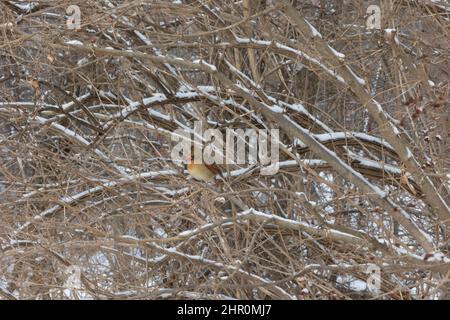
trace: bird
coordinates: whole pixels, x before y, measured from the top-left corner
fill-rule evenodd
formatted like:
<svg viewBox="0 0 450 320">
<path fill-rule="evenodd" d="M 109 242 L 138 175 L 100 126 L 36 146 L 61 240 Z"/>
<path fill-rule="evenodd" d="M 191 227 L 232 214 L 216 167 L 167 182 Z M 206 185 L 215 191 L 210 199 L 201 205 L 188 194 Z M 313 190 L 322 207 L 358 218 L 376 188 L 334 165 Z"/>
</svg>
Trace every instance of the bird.
<svg viewBox="0 0 450 320">
<path fill-rule="evenodd" d="M 188 155 L 187 162 L 187 170 L 192 177 L 197 180 L 205 182 L 211 182 L 218 175 L 222 176 L 221 170 L 219 169 L 217 165 L 213 164 L 199 163 L 194 163 L 193 157 L 194 153 L 193 154 L 193 150 L 189 156 Z"/>
</svg>

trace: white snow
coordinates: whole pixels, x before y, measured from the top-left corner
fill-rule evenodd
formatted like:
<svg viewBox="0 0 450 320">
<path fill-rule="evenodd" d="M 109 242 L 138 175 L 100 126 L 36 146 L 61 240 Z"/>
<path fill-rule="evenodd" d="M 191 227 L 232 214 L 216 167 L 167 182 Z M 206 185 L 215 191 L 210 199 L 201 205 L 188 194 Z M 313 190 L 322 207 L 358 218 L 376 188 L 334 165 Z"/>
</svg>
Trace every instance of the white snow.
<svg viewBox="0 0 450 320">
<path fill-rule="evenodd" d="M 345 58 L 345 54 L 344 54 L 340 52 L 339 52 L 332 47 L 328 45 L 329 49 L 332 51 L 334 55 L 340 59 L 344 59 Z"/>
<path fill-rule="evenodd" d="M 198 60 L 194 60 L 193 63 L 206 66 L 213 72 L 217 71 L 217 69 L 214 65 L 210 64 L 204 60 L 200 59 L 196 59 Z"/>
<path fill-rule="evenodd" d="M 351 73 L 355 80 L 361 85 L 365 85 L 366 83 L 366 81 L 355 74 L 353 70 L 348 66 L 346 66 L 347 70 Z"/>
<path fill-rule="evenodd" d="M 326 142 L 332 140 L 336 140 L 350 138 L 354 138 L 373 143 L 379 144 L 386 148 L 390 150 L 394 150 L 394 148 L 387 142 L 383 139 L 378 137 L 363 133 L 359 132 L 331 132 L 333 133 L 315 134 L 314 135 L 318 140 L 322 142 Z"/>
<path fill-rule="evenodd" d="M 312 63 L 319 66 L 323 70 L 336 79 L 340 82 L 344 84 L 346 83 L 344 79 L 339 75 L 338 75 L 336 71 L 329 68 L 316 59 L 299 50 L 293 48 L 277 42 L 273 42 L 265 40 L 258 40 L 254 39 L 234 37 L 238 43 L 254 43 L 258 45 L 269 47 L 271 45 L 275 45 L 279 49 L 287 51 L 307 60 Z"/>
<path fill-rule="evenodd" d="M 77 40 L 68 40 L 63 43 L 71 45 L 83 46 L 83 43 L 81 41 Z"/>
<path fill-rule="evenodd" d="M 310 24 L 308 20 L 304 19 L 304 20 L 307 24 L 309 27 L 311 32 L 314 37 L 322 38 L 322 36 L 318 30 L 311 24 Z"/>
</svg>

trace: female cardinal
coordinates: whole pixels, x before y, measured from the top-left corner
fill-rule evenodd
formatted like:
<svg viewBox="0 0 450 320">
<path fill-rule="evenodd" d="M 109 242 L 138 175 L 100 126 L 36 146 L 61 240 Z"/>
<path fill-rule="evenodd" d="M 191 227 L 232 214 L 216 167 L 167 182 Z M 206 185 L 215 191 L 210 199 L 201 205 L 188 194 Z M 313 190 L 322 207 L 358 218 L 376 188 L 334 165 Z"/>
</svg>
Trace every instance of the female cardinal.
<svg viewBox="0 0 450 320">
<path fill-rule="evenodd" d="M 216 175 L 218 175 L 222 176 L 220 169 L 214 164 L 198 163 L 194 163 L 194 152 L 191 152 L 191 154 L 188 158 L 187 169 L 191 176 L 198 180 L 200 180 L 206 182 L 212 181 Z"/>
</svg>

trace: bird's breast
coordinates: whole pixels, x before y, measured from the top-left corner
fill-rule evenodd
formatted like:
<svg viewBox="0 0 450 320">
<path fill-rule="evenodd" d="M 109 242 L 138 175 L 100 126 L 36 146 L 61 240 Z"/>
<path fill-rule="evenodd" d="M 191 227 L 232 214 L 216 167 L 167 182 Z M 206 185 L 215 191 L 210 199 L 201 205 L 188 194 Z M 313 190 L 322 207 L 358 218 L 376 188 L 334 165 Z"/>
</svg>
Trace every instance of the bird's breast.
<svg viewBox="0 0 450 320">
<path fill-rule="evenodd" d="M 195 179 L 200 180 L 207 182 L 212 180 L 214 178 L 215 174 L 206 167 L 205 165 L 201 164 L 194 164 L 192 163 L 187 165 L 187 169 L 188 171 Z"/>
</svg>

